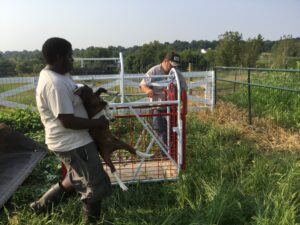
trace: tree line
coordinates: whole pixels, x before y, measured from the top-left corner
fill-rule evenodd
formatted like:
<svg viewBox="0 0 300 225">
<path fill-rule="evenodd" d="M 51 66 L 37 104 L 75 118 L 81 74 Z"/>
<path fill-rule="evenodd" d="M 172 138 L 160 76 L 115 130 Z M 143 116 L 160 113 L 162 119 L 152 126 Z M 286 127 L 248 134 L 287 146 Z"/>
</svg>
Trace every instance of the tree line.
<svg viewBox="0 0 300 225">
<path fill-rule="evenodd" d="M 218 40 L 209 41 L 205 40 L 194 40 L 190 42 L 177 40 L 172 43 L 167 42 L 163 43 L 155 41 L 139 46 L 135 46 L 127 48 L 120 46 L 110 46 L 106 48 L 100 47 L 89 47 L 85 49 L 74 49 L 74 58 L 81 58 L 92 57 L 96 58 L 119 57 L 119 52 L 123 52 L 125 73 L 144 73 L 152 66 L 158 64 L 163 58 L 166 52 L 170 50 L 177 52 L 181 55 L 182 62 L 180 68 L 183 71 L 191 70 L 195 71 L 204 70 L 210 70 L 217 66 L 253 67 L 270 68 L 282 68 L 299 69 L 300 63 L 300 38 L 294 38 L 289 35 L 281 37 L 280 40 L 274 41 L 266 40 L 260 35 L 254 38 L 244 40 L 242 34 L 238 32 L 229 31 L 219 35 Z M 14 51 L 0 52 L 0 76 L 37 75 L 44 65 L 41 53 L 38 49 L 34 51 Z M 79 61 L 75 61 L 73 74 L 103 74 L 118 73 L 117 62 L 105 61 L 95 61 L 85 62 L 84 69 Z"/>
</svg>

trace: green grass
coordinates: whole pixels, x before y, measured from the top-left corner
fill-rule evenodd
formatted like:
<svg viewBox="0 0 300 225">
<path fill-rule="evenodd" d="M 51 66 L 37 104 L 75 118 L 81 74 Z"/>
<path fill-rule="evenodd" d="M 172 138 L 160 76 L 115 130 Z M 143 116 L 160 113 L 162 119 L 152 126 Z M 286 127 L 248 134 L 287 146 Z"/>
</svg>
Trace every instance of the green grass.
<svg viewBox="0 0 300 225">
<path fill-rule="evenodd" d="M 34 90 L 28 90 L 30 91 L 23 92 L 19 94 L 12 96 L 6 98 L 6 100 L 15 102 L 23 104 L 30 106 L 36 106 L 36 103 Z"/>
<path fill-rule="evenodd" d="M 300 223 L 299 212 L 300 168 L 299 157 L 298 153 L 261 153 L 238 129 L 230 128 L 204 121 L 190 114 L 188 118 L 187 145 L 187 169 L 181 173 L 178 182 L 166 182 L 151 184 L 139 184 L 129 185 L 129 192 L 122 192 L 118 186 L 114 187 L 113 196 L 105 200 L 102 219 L 98 224 L 133 225 L 155 225 L 160 224 L 169 225 L 174 224 L 209 225 L 213 224 L 232 225 L 246 224 L 257 225 L 291 225 Z M 58 180 L 60 171 L 59 164 L 51 154 L 43 160 L 26 181 L 16 192 L 12 201 L 12 206 L 0 214 L 0 224 L 82 224 L 81 205 L 79 199 L 74 197 L 56 207 L 50 215 L 33 215 L 28 208 L 28 204 L 34 200 L 52 184 Z"/>
<path fill-rule="evenodd" d="M 299 91 L 299 92 L 292 92 L 280 90 L 259 87 L 251 86 L 251 111 L 254 116 L 264 117 L 269 118 L 276 122 L 281 126 L 298 130 L 300 129 L 300 90 L 299 88 L 300 84 L 300 75 L 293 73 L 286 73 L 278 74 L 270 72 L 262 72 L 264 73 L 252 74 L 251 77 L 251 82 L 257 84 L 273 86 L 274 87 L 287 88 Z M 240 107 L 248 108 L 248 86 L 223 82 L 218 82 L 219 89 L 227 90 L 217 95 L 223 100 L 232 102 Z"/>
<path fill-rule="evenodd" d="M 23 85 L 25 84 L 0 84 L 0 93 L 11 90 L 12 89 L 14 89 L 22 86 Z"/>
</svg>

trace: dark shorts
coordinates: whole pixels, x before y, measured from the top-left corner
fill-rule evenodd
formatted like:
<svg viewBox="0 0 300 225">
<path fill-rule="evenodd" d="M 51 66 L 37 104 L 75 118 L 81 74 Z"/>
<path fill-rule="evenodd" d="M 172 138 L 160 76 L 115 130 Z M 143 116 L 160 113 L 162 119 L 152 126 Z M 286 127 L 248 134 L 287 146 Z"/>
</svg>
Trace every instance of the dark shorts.
<svg viewBox="0 0 300 225">
<path fill-rule="evenodd" d="M 92 202 L 98 201 L 110 195 L 112 191 L 111 184 L 110 180 L 107 174 L 104 170 L 101 161 L 100 157 L 95 144 L 94 142 L 70 151 L 66 152 L 55 152 L 58 156 L 63 162 L 68 170 L 67 175 L 69 178 L 76 191 L 81 194 L 81 200 Z"/>
</svg>

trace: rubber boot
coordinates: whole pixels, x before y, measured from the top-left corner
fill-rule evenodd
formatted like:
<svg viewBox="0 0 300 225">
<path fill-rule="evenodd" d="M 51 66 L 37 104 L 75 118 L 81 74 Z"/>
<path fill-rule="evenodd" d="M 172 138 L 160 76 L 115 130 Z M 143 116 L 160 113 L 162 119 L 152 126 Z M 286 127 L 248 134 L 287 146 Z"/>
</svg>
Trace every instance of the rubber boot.
<svg viewBox="0 0 300 225">
<path fill-rule="evenodd" d="M 65 192 L 64 188 L 62 187 L 60 183 L 57 183 L 48 190 L 39 200 L 34 202 L 30 204 L 30 208 L 36 213 L 38 214 L 42 212 L 46 212 L 50 206 L 51 207 L 53 203 L 54 204 L 58 203 L 61 199 L 63 195 Z"/>
<path fill-rule="evenodd" d="M 101 212 L 101 201 L 90 203 L 83 201 L 83 212 L 84 220 L 85 224 L 97 224 L 97 222 L 100 218 Z"/>
</svg>

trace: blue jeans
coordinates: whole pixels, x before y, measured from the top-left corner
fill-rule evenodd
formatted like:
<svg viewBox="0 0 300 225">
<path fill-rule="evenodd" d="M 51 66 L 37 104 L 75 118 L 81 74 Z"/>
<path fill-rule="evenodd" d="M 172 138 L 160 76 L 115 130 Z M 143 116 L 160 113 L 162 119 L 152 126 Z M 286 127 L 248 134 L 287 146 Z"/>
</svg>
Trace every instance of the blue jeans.
<svg viewBox="0 0 300 225">
<path fill-rule="evenodd" d="M 153 119 L 153 128 L 157 133 L 161 141 L 167 145 L 167 133 L 168 135 L 167 128 L 167 119 L 163 116 L 154 116 Z M 158 110 L 154 110 L 154 112 L 155 114 L 164 112 L 165 111 Z M 164 156 L 165 155 L 163 151 L 161 148 L 161 152 Z"/>
</svg>

